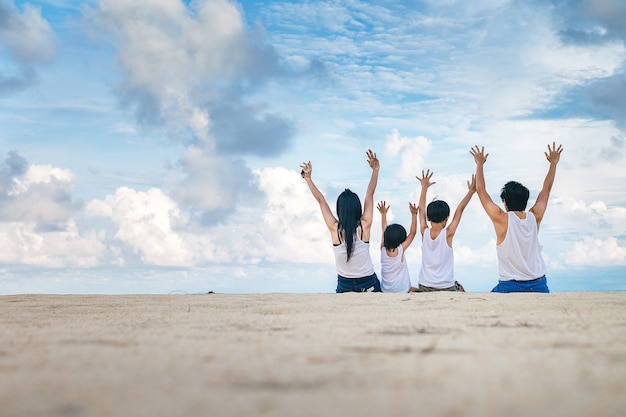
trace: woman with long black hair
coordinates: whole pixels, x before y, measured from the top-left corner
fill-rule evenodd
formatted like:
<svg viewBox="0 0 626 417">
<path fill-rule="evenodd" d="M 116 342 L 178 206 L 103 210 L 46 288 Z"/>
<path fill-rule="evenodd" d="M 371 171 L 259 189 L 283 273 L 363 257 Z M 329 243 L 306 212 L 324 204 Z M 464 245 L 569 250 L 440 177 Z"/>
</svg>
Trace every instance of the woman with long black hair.
<svg viewBox="0 0 626 417">
<path fill-rule="evenodd" d="M 381 292 L 380 282 L 374 270 L 369 249 L 370 231 L 372 226 L 374 202 L 374 194 L 377 184 L 380 164 L 373 150 L 367 150 L 367 161 L 372 171 L 362 208 L 359 196 L 347 188 L 337 197 L 336 208 L 337 217 L 336 219 L 323 195 L 315 185 L 312 179 L 312 165 L 310 161 L 301 165 L 302 175 L 307 183 L 312 194 L 319 204 L 325 222 L 331 236 L 335 258 L 338 277 L 336 292 Z"/>
</svg>

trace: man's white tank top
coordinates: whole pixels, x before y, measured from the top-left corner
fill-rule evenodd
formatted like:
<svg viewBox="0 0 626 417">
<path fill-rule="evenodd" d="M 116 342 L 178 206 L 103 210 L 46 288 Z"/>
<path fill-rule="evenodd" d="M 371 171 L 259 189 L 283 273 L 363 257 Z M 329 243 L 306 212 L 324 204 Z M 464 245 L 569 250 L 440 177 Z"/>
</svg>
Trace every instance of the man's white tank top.
<svg viewBox="0 0 626 417">
<path fill-rule="evenodd" d="M 541 254 L 542 247 L 538 240 L 538 230 L 536 220 L 532 212 L 526 212 L 526 219 L 521 219 L 512 212 L 508 212 L 508 223 L 507 232 L 503 242 L 496 246 L 497 250 L 500 280 L 510 280 L 527 281 L 543 277 L 546 272 L 546 266 Z"/>
<path fill-rule="evenodd" d="M 361 240 L 357 233 L 354 237 L 354 243 L 353 252 L 349 261 L 347 261 L 347 249 L 345 243 L 342 243 L 338 245 L 333 245 L 333 249 L 335 257 L 337 274 L 345 278 L 361 278 L 370 276 L 374 274 L 374 268 L 369 250 L 369 243 L 366 243 Z"/>
<path fill-rule="evenodd" d="M 426 228 L 424 232 L 422 240 L 422 261 L 418 279 L 419 284 L 437 289 L 448 288 L 455 284 L 454 273 L 454 256 L 453 249 L 447 244 L 446 235 L 446 229 L 443 229 L 435 239 L 431 239 L 430 228 Z"/>
<path fill-rule="evenodd" d="M 383 292 L 387 292 L 404 293 L 409 291 L 411 286 L 409 271 L 407 262 L 403 254 L 403 249 L 401 245 L 397 247 L 398 253 L 396 257 L 389 257 L 384 247 L 381 248 L 381 288 Z"/>
</svg>

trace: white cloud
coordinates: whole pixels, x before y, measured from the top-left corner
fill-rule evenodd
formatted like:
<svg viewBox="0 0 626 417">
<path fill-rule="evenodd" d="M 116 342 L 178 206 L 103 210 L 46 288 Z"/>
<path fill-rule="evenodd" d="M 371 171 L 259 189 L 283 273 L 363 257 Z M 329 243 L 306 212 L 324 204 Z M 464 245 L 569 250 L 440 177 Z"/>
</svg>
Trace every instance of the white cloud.
<svg viewBox="0 0 626 417">
<path fill-rule="evenodd" d="M 488 265 L 497 266 L 497 255 L 495 239 L 489 239 L 488 242 L 481 247 L 474 248 L 461 244 L 453 244 L 455 260 L 455 264 L 460 265 L 478 265 L 483 266 Z M 454 240 L 461 240 L 457 239 Z"/>
<path fill-rule="evenodd" d="M 242 35 L 242 25 L 239 12 L 235 5 L 226 1 L 198 2 L 199 7 L 195 16 L 188 13 L 185 4 L 176 0 L 167 0 L 155 2 L 131 2 L 115 0 L 102 0 L 92 17 L 113 35 L 119 46 L 119 62 L 125 78 L 120 88 L 126 90 L 131 100 L 136 100 L 143 120 L 163 119 L 176 130 L 178 123 L 189 128 L 196 137 L 207 143 L 212 142 L 208 132 L 208 122 L 193 89 L 203 84 L 203 79 L 215 81 L 227 79 L 242 62 L 230 54 L 230 47 L 237 49 L 236 43 Z M 144 97 L 133 98 L 135 92 Z M 203 89 L 205 95 L 210 94 L 210 90 Z"/>
<path fill-rule="evenodd" d="M 58 182 L 67 184 L 67 188 L 71 190 L 71 183 L 74 179 L 74 176 L 70 170 L 54 167 L 50 165 L 30 165 L 27 171 L 23 177 L 15 177 L 13 180 L 13 187 L 8 191 L 8 195 L 17 195 L 27 193 L 32 186 L 39 184 L 48 184 L 52 182 Z"/>
<path fill-rule="evenodd" d="M 209 263 L 226 264 L 233 262 L 244 264 L 256 264 L 261 262 L 314 263 L 333 262 L 330 238 L 321 216 L 319 208 L 298 173 L 284 168 L 266 168 L 253 172 L 268 204 L 242 205 L 228 217 L 228 221 L 205 227 L 195 227 L 192 218 L 180 209 L 176 202 L 160 190 L 154 189 L 142 192 L 123 187 L 103 200 L 93 200 L 87 206 L 87 213 L 92 216 L 109 218 L 113 224 L 112 236 L 101 236 L 107 242 L 112 255 L 114 250 L 120 258 L 113 263 L 126 264 L 136 253 L 144 265 L 197 266 Z"/>
<path fill-rule="evenodd" d="M 0 26 L 0 45 L 4 44 L 7 46 L 13 58 L 18 62 L 24 64 L 31 64 L 48 61 L 54 56 L 54 34 L 49 24 L 41 15 L 41 9 L 28 3 L 24 5 L 23 13 L 20 13 L 16 7 L 8 2 L 3 0 L 4 4 L 0 4 L 0 19 L 3 23 Z"/>
<path fill-rule="evenodd" d="M 139 255 L 143 263 L 150 265 L 191 265 L 193 261 L 193 255 L 182 236 L 174 230 L 176 223 L 186 224 L 186 220 L 175 202 L 160 190 L 154 188 L 144 192 L 139 192 L 126 187 L 121 187 L 112 195 L 107 196 L 104 200 L 95 200 L 86 205 L 87 213 L 93 216 L 100 216 L 110 218 L 116 226 L 115 238 Z"/>
<path fill-rule="evenodd" d="M 432 180 L 436 183 L 429 188 L 427 194 L 426 205 L 434 199 L 446 201 L 450 207 L 451 215 L 452 216 L 458 204 L 466 194 L 468 190 L 467 182 L 471 179 L 471 172 L 467 176 L 455 175 L 441 175 L 439 172 L 435 171 L 432 178 Z M 417 204 L 422 189 L 417 181 L 415 191 L 412 197 Z M 417 175 L 421 176 L 421 172 Z M 474 195 L 473 198 L 478 199 Z"/>
<path fill-rule="evenodd" d="M 87 267 L 96 266 L 102 261 L 106 251 L 96 234 L 91 231 L 81 233 L 74 217 L 79 207 L 72 200 L 74 175 L 70 170 L 46 165 L 29 165 L 26 160 L 12 150 L 0 164 L 0 248 L 0 263 L 35 265 L 45 267 Z"/>
<path fill-rule="evenodd" d="M 0 170 L 0 220 L 8 221 L 42 222 L 46 223 L 63 222 L 71 218 L 75 210 L 75 205 L 72 201 L 72 181 L 74 177 L 70 170 L 53 167 L 49 165 L 28 165 L 25 160 L 15 153 L 10 153 Z"/>
<path fill-rule="evenodd" d="M 261 245 L 265 245 L 267 260 L 272 262 L 317 263 L 333 262 L 330 236 L 321 215 L 319 206 L 311 194 L 298 172 L 277 167 L 255 171 L 254 174 L 258 176 L 259 187 L 265 193 L 267 205 L 262 215 L 262 221 L 260 225 L 262 237 Z"/>
<path fill-rule="evenodd" d="M 82 236 L 73 219 L 65 224 L 62 230 L 58 230 L 43 232 L 37 228 L 37 224 L 30 222 L 16 222 L 0 223 L 0 262 L 8 264 L 21 264 L 55 268 L 62 267 L 92 267 L 100 265 L 106 254 L 106 249 L 94 232 L 89 232 Z"/>
<path fill-rule="evenodd" d="M 523 117 L 554 105 L 555 98 L 577 85 L 582 85 L 596 79 L 609 76 L 618 71 L 626 57 L 626 48 L 621 40 L 591 45 L 564 44 L 554 27 L 550 15 L 540 8 L 520 6 L 516 3 L 514 12 L 504 8 L 485 28 L 485 36 L 474 47 L 459 53 L 458 59 L 465 70 L 461 72 L 446 70 L 442 75 L 454 91 L 464 91 L 468 99 L 461 112 L 478 112 L 477 118 L 497 121 L 517 117 Z M 516 48 L 510 48 L 513 42 Z"/>
<path fill-rule="evenodd" d="M 266 80 L 271 70 L 277 70 L 270 76 L 277 76 L 279 72 L 276 53 L 270 46 L 263 44 L 262 32 L 248 32 L 245 27 L 240 8 L 237 4 L 226 0 L 195 1 L 188 6 L 178 0 L 146 1 L 102 0 L 89 16 L 112 35 L 119 48 L 118 59 L 123 75 L 117 89 L 123 102 L 135 107 L 139 119 L 146 123 L 163 122 L 180 138 L 181 128 L 189 130 L 195 139 L 200 140 L 205 147 L 215 147 L 215 141 L 228 139 L 214 137 L 210 131 L 215 123 L 222 123 L 221 118 L 213 119 L 212 108 L 233 104 L 241 99 L 242 91 L 250 90 L 253 85 Z"/>
<path fill-rule="evenodd" d="M 587 236 L 586 235 L 583 239 L 575 242 L 572 249 L 567 254 L 567 262 L 571 265 L 579 265 L 600 266 L 604 267 L 609 266 L 626 265 L 626 247 L 620 246 L 616 238 L 611 237 L 604 240 Z"/>
<path fill-rule="evenodd" d="M 188 148 L 175 167 L 179 172 L 171 174 L 169 185 L 172 195 L 182 207 L 211 212 L 206 217 L 216 218 L 234 210 L 238 199 L 253 191 L 250 186 L 252 176 L 241 155 L 256 155 L 263 156 L 280 154 L 288 147 L 296 128 L 291 121 L 271 111 L 261 94 L 254 98 L 254 93 L 270 79 L 281 78 L 285 72 L 273 47 L 265 42 L 264 32 L 260 26 L 250 29 L 245 26 L 241 8 L 237 3 L 225 0 L 195 1 L 187 4 L 178 0 L 142 1 L 101 0 L 89 14 L 89 18 L 112 37 L 118 51 L 118 60 L 122 75 L 115 88 L 122 104 L 133 112 L 140 123 L 165 129 L 175 141 L 187 144 Z"/>
<path fill-rule="evenodd" d="M 174 178 L 171 182 L 172 194 L 177 200 L 202 210 L 230 209 L 235 206 L 237 195 L 250 188 L 251 175 L 248 169 L 241 161 L 217 156 L 205 148 L 198 146 L 190 146 L 180 158 L 179 163 L 183 173 L 182 178 Z"/>
<path fill-rule="evenodd" d="M 50 61 L 55 56 L 55 36 L 49 24 L 41 15 L 41 10 L 37 7 L 27 3 L 23 7 L 22 14 L 12 2 L 4 0 L 0 1 L 0 60 L 4 57 L 6 50 L 10 59 L 4 60 L 0 73 L 0 96 L 17 92 L 28 87 L 38 79 L 37 67 Z"/>
<path fill-rule="evenodd" d="M 391 157 L 400 157 L 400 163 L 396 171 L 396 173 L 400 180 L 414 180 L 416 175 L 420 175 L 420 170 L 424 168 L 424 158 L 432 150 L 432 142 L 427 138 L 422 136 L 412 137 L 401 137 L 397 129 L 393 129 L 391 133 L 385 137 L 385 154 Z"/>
<path fill-rule="evenodd" d="M 610 207 L 606 205 L 603 201 L 594 201 L 588 204 L 582 200 L 572 198 L 572 197 L 559 196 L 551 199 L 549 210 L 559 214 L 550 214 L 550 228 L 558 230 L 575 230 L 585 235 L 604 238 L 613 236 L 626 234 L 626 208 L 618 206 Z"/>
</svg>

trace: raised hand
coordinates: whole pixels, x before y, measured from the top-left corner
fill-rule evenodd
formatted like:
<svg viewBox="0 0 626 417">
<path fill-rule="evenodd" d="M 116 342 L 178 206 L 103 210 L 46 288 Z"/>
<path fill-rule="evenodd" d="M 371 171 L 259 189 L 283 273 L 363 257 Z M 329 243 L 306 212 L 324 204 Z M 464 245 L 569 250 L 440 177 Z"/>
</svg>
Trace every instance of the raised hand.
<svg viewBox="0 0 626 417">
<path fill-rule="evenodd" d="M 563 150 L 561 143 L 557 149 L 555 141 L 554 143 L 553 141 L 552 147 L 552 149 L 548 143 L 548 152 L 544 152 L 545 155 L 547 159 L 551 164 L 553 163 L 555 164 L 559 162 L 561 153 Z"/>
<path fill-rule="evenodd" d="M 489 155 L 484 153 L 484 147 L 478 148 L 480 147 L 476 146 L 470 149 L 470 153 L 474 158 L 474 160 L 476 164 L 483 164 L 486 162 Z"/>
<path fill-rule="evenodd" d="M 425 189 L 432 185 L 436 183 L 437 182 L 431 182 L 431 179 L 434 173 L 429 171 L 431 170 L 427 170 L 426 173 L 422 169 L 422 176 L 421 178 L 417 176 L 415 177 L 420 181 L 422 189 Z"/>
<path fill-rule="evenodd" d="M 417 205 L 413 203 L 409 203 L 409 209 L 412 215 L 417 215 L 419 210 Z"/>
<path fill-rule="evenodd" d="M 390 207 L 391 206 L 387 205 L 385 201 L 381 201 L 377 204 L 377 208 L 381 214 L 386 214 Z"/>
<path fill-rule="evenodd" d="M 476 181 L 475 174 L 472 174 L 472 180 L 467 182 L 468 187 L 468 191 L 474 193 L 476 192 Z"/>
<path fill-rule="evenodd" d="M 301 170 L 301 176 L 306 179 L 307 178 L 311 178 L 312 170 L 312 165 L 310 161 L 304 163 L 300 166 Z"/>
<path fill-rule="evenodd" d="M 368 159 L 367 161 L 370 167 L 374 170 L 378 170 L 380 166 L 379 160 L 378 160 L 375 152 L 374 152 L 370 149 L 369 148 L 366 154 L 367 154 Z"/>
</svg>

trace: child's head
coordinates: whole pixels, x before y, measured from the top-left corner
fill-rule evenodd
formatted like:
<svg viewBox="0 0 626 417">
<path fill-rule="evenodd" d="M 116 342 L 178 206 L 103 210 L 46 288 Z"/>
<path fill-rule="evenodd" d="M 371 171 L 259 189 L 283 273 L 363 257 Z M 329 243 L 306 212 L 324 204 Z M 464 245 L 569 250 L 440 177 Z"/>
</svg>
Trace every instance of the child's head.
<svg viewBox="0 0 626 417">
<path fill-rule="evenodd" d="M 442 222 L 448 218 L 450 213 L 450 208 L 448 204 L 444 201 L 440 200 L 435 200 L 428 204 L 427 209 L 427 219 L 433 223 L 438 223 Z"/>
<path fill-rule="evenodd" d="M 406 240 L 407 234 L 406 229 L 402 225 L 396 224 L 390 224 L 385 230 L 383 236 L 383 246 L 387 249 L 392 249 L 396 248 L 400 245 Z"/>
<path fill-rule="evenodd" d="M 500 197 L 505 204 L 508 211 L 525 211 L 529 197 L 529 190 L 525 186 L 518 182 L 514 181 L 508 181 L 504 186 L 501 191 Z"/>
</svg>

